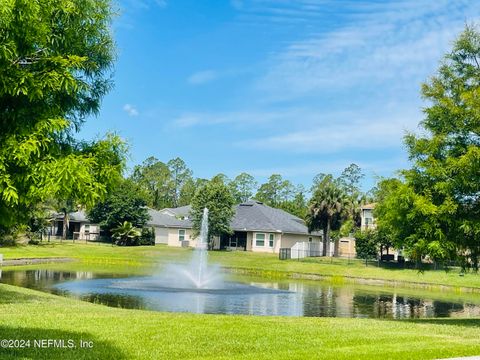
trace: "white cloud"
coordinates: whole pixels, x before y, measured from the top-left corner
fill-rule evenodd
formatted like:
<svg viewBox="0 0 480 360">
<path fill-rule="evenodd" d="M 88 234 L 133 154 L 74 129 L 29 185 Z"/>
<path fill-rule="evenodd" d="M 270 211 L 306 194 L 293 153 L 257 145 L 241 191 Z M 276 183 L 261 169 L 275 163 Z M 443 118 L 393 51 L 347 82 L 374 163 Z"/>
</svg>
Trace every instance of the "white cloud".
<svg viewBox="0 0 480 360">
<path fill-rule="evenodd" d="M 394 159 L 369 161 L 365 162 L 352 157 L 348 158 L 339 158 L 334 160 L 326 159 L 315 162 L 296 163 L 295 165 L 259 168 L 243 169 L 236 172 L 246 172 L 254 176 L 263 177 L 267 177 L 276 173 L 286 177 L 291 177 L 314 176 L 319 173 L 329 173 L 338 175 L 348 166 L 352 163 L 357 164 L 367 176 L 372 177 L 389 175 L 393 175 L 398 169 L 407 164 L 406 158 L 402 157 L 397 157 Z"/>
<path fill-rule="evenodd" d="M 405 0 L 394 3 L 351 3 L 351 10 L 354 14 L 349 26 L 337 29 L 327 33 L 311 34 L 306 38 L 292 43 L 272 56 L 269 62 L 269 68 L 257 84 L 257 88 L 272 100 L 283 100 L 335 90 L 344 90 L 359 87 L 387 86 L 396 91 L 418 89 L 419 82 L 424 81 L 437 66 L 442 56 L 451 46 L 452 41 L 465 24 L 465 14 L 474 14 L 480 12 L 480 2 L 449 1 L 422 2 Z"/>
<path fill-rule="evenodd" d="M 300 117 L 305 125 L 299 129 L 282 132 L 277 134 L 238 141 L 236 145 L 241 147 L 275 151 L 280 151 L 319 154 L 332 154 L 347 150 L 353 153 L 356 149 L 375 150 L 401 147 L 403 137 L 407 131 L 415 132 L 422 115 L 420 110 L 410 110 L 399 104 L 392 107 L 386 106 L 382 108 L 357 110 L 352 112 L 328 113 L 312 110 L 310 114 L 305 112 L 291 118 L 292 122 Z"/>
<path fill-rule="evenodd" d="M 195 73 L 188 77 L 187 82 L 193 85 L 201 85 L 210 82 L 214 80 L 218 77 L 218 73 L 216 71 L 210 70 L 206 70 L 204 71 L 200 71 Z"/>
<path fill-rule="evenodd" d="M 126 104 L 123 106 L 123 110 L 131 117 L 135 117 L 139 115 L 139 113 L 136 107 L 130 104 Z"/>
<path fill-rule="evenodd" d="M 237 126 L 247 126 L 277 123 L 281 121 L 290 119 L 289 114 L 292 114 L 292 110 L 284 112 L 280 111 L 269 111 L 251 110 L 249 111 L 214 112 L 200 112 L 184 113 L 174 119 L 171 123 L 172 125 L 182 127 L 205 126 L 212 126 L 222 124 L 231 124 Z"/>
<path fill-rule="evenodd" d="M 158 6 L 162 8 L 166 7 L 167 5 L 167 1 L 165 0 L 155 0 L 155 2 L 157 5 Z"/>
</svg>

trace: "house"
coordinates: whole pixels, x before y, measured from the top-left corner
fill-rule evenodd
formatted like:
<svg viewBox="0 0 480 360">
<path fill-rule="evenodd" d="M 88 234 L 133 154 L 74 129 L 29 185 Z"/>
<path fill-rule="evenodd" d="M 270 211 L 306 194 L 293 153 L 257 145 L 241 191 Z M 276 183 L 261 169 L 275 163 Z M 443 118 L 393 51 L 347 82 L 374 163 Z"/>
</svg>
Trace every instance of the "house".
<svg viewBox="0 0 480 360">
<path fill-rule="evenodd" d="M 360 209 L 361 213 L 361 223 L 360 230 L 376 229 L 376 225 L 375 220 L 373 215 L 373 211 L 375 207 L 375 203 L 371 203 L 363 205 Z M 355 238 L 351 236 L 344 237 L 339 240 L 338 249 L 338 253 L 339 257 L 346 257 L 351 258 L 356 257 Z"/>
<path fill-rule="evenodd" d="M 93 241 L 98 240 L 100 233 L 100 225 L 91 223 L 82 209 L 75 212 L 69 213 L 68 229 L 67 230 L 67 239 Z M 52 224 L 50 230 L 50 235 L 57 238 L 62 238 L 63 230 L 64 214 L 60 213 L 54 214 Z"/>
<path fill-rule="evenodd" d="M 364 230 L 371 229 L 375 229 L 376 227 L 375 220 L 373 215 L 373 211 L 375 207 L 375 203 L 370 203 L 372 204 L 366 204 L 361 207 L 361 229 Z"/>
<path fill-rule="evenodd" d="M 273 208 L 258 201 L 251 200 L 236 206 L 234 216 L 231 222 L 233 234 L 214 238 L 214 249 L 232 249 L 259 252 L 279 253 L 280 248 L 292 248 L 295 244 L 303 242 L 321 242 L 321 235 L 317 233 L 309 233 L 304 221 L 299 218 L 280 209 Z M 193 234 L 193 225 L 189 217 L 191 209 L 190 205 L 178 208 L 167 208 L 159 211 L 150 209 L 149 211 L 151 218 L 147 225 L 155 228 L 155 244 L 166 244 L 172 246 L 196 246 L 196 240 Z"/>
</svg>

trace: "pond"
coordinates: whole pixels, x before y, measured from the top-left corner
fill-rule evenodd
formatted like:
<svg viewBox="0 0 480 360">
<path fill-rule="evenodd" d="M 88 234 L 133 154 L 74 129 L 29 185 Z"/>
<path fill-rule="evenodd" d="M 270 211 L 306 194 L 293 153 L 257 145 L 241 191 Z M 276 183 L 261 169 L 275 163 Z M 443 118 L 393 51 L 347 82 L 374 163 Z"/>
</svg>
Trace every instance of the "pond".
<svg viewBox="0 0 480 360">
<path fill-rule="evenodd" d="M 220 292 L 205 290 L 201 291 L 173 288 L 151 288 L 147 285 L 152 282 L 151 277 L 129 277 L 119 274 L 102 274 L 44 269 L 24 270 L 0 271 L 0 282 L 34 289 L 115 307 L 161 311 L 221 314 L 268 315 L 289 316 L 389 318 L 470 317 L 480 315 L 480 296 L 449 294 L 372 286 L 334 285 L 316 281 L 281 280 L 275 281 L 245 277 L 235 277 L 228 287 Z M 141 286 L 129 286 L 132 284 L 144 284 Z"/>
</svg>

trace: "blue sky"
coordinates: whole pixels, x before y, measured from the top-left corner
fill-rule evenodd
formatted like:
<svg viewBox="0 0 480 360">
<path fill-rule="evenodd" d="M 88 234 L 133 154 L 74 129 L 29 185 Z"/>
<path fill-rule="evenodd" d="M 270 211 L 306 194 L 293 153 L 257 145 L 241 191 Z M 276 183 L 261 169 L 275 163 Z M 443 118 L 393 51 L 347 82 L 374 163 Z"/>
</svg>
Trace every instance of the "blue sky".
<svg viewBox="0 0 480 360">
<path fill-rule="evenodd" d="M 119 14 L 113 26 L 118 49 L 118 58 L 115 68 L 115 88 L 104 100 L 100 115 L 87 121 L 80 135 L 85 138 L 92 138 L 108 131 L 115 131 L 128 140 L 131 147 L 130 167 L 150 156 L 166 161 L 178 156 L 184 159 L 196 176 L 208 178 L 221 172 L 232 178 L 245 170 L 262 181 L 272 173 L 279 173 L 296 183 L 309 185 L 314 175 L 320 172 L 338 174 L 353 161 L 365 171 L 364 188 L 370 187 L 377 176 L 391 176 L 398 169 L 408 166 L 407 155 L 401 140 L 406 131 L 417 131 L 424 104 L 419 94 L 421 83 L 434 73 L 444 53 L 450 49 L 453 40 L 466 23 L 477 21 L 480 13 L 480 2 L 456 0 L 341 1 L 327 0 L 222 0 L 214 1 L 176 0 L 119 0 Z"/>
</svg>

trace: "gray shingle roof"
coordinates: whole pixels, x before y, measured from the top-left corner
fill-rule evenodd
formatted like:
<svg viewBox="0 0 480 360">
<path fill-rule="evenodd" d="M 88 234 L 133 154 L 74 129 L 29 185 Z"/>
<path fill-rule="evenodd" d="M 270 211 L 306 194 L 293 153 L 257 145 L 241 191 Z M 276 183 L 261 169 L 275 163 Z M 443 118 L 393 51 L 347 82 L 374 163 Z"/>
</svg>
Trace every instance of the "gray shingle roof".
<svg viewBox="0 0 480 360">
<path fill-rule="evenodd" d="M 179 219 L 173 216 L 167 215 L 157 210 L 151 209 L 147 209 L 151 219 L 147 222 L 147 225 L 152 226 L 170 227 L 187 228 L 192 228 L 192 224 L 190 220 L 185 220 Z"/>
<path fill-rule="evenodd" d="M 161 212 L 168 212 L 172 213 L 177 217 L 184 217 L 188 215 L 190 213 L 191 209 L 191 205 L 187 205 L 185 206 L 174 208 L 166 208 L 161 210 Z"/>
<path fill-rule="evenodd" d="M 270 207 L 258 201 L 253 200 L 236 206 L 236 213 L 231 224 L 232 229 L 240 231 L 250 231 L 255 230 L 281 232 L 285 233 L 304 234 L 308 234 L 308 229 L 303 220 L 283 210 Z"/>
<path fill-rule="evenodd" d="M 258 201 L 249 201 L 238 205 L 237 204 L 235 214 L 231 223 L 232 229 L 238 231 L 260 231 L 279 232 L 297 234 L 308 234 L 308 229 L 303 220 L 283 210 L 270 207 Z M 155 210 L 148 210 L 152 218 L 149 225 L 168 227 L 178 227 L 191 228 L 192 224 L 190 220 L 181 220 L 173 216 L 167 215 Z M 192 208 L 186 206 L 175 209 L 164 209 L 185 217 Z"/>
<path fill-rule="evenodd" d="M 83 222 L 90 222 L 90 221 L 87 217 L 85 211 L 81 210 L 77 210 L 79 211 L 69 213 L 69 219 L 70 221 Z M 57 213 L 55 214 L 54 215 L 55 219 L 59 220 L 63 220 L 64 214 L 62 213 Z"/>
</svg>

